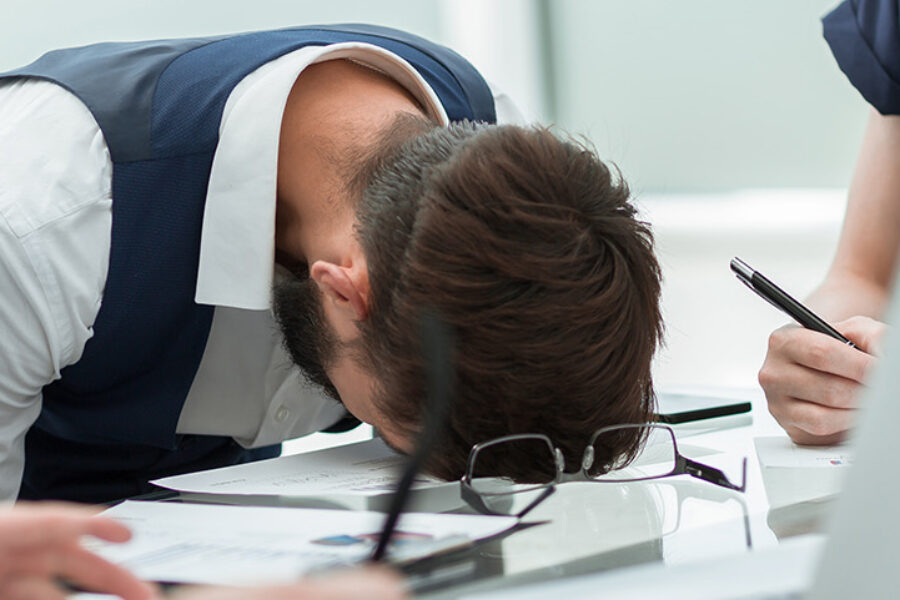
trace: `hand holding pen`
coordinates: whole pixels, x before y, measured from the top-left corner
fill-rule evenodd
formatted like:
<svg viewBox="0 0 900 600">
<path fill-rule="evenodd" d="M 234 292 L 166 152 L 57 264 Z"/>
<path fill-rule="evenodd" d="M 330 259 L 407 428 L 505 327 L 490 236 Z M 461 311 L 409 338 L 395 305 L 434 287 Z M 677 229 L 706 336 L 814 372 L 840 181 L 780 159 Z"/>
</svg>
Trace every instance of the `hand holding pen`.
<svg viewBox="0 0 900 600">
<path fill-rule="evenodd" d="M 806 328 L 832 337 L 851 347 L 856 348 L 854 343 L 805 306 L 760 273 L 754 270 L 739 258 L 735 257 L 731 262 L 731 268 L 739 280 L 765 300 L 792 318 L 799 324 Z"/>
<path fill-rule="evenodd" d="M 766 394 L 770 411 L 795 442 L 805 444 L 833 444 L 841 441 L 853 424 L 858 393 L 868 373 L 876 361 L 873 355 L 885 328 L 884 324 L 867 317 L 857 316 L 841 322 L 829 324 L 768 279 L 736 257 L 730 266 L 740 280 L 762 297 L 787 314 L 803 327 L 788 325 L 770 334 L 766 359 L 759 373 L 759 382 Z"/>
</svg>

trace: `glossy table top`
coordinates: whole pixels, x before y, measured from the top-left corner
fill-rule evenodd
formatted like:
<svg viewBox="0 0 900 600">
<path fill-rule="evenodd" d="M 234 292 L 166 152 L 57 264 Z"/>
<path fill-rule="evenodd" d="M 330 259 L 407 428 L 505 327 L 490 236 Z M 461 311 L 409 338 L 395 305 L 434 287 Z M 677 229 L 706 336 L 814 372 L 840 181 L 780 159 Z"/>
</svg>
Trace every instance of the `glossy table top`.
<svg viewBox="0 0 900 600">
<path fill-rule="evenodd" d="M 735 492 L 686 476 L 646 482 L 620 483 L 569 483 L 558 486 L 556 493 L 526 516 L 525 522 L 538 524 L 474 548 L 461 555 L 433 561 L 411 571 L 417 595 L 430 598 L 449 598 L 517 585 L 647 563 L 683 564 L 771 547 L 792 536 L 819 531 L 834 494 L 838 491 L 844 468 L 763 468 L 756 457 L 754 438 L 785 435 L 768 414 L 761 392 L 750 390 L 727 390 L 728 395 L 753 400 L 752 414 L 675 427 L 680 453 L 724 470 L 732 480 L 740 480 L 740 458 L 748 456 L 746 493 Z"/>
<path fill-rule="evenodd" d="M 726 388 L 705 388 L 703 393 L 752 402 L 752 413 L 674 426 L 680 454 L 723 470 L 731 481 L 740 482 L 742 458 L 747 457 L 746 492 L 732 491 L 686 475 L 642 482 L 576 482 L 557 485 L 556 492 L 527 515 L 519 529 L 471 548 L 405 568 L 415 596 L 437 600 L 495 592 L 502 589 L 639 565 L 681 566 L 773 548 L 785 540 L 803 534 L 820 532 L 846 468 L 780 468 L 762 467 L 756 453 L 755 438 L 777 436 L 786 440 L 785 434 L 769 414 L 761 390 Z M 260 503 L 290 506 L 308 506 L 307 501 L 266 498 Z M 183 494 L 168 501 L 198 501 L 190 495 Z M 255 504 L 249 496 L 240 503 Z M 428 510 L 425 505 L 412 510 Z"/>
</svg>

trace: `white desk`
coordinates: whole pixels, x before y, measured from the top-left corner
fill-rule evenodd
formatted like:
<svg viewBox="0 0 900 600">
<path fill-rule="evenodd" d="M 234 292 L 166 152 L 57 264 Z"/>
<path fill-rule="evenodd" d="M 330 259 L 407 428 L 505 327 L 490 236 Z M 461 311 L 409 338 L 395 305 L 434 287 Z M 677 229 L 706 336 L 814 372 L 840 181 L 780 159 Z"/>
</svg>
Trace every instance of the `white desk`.
<svg viewBox="0 0 900 600">
<path fill-rule="evenodd" d="M 676 429 L 681 453 L 705 463 L 739 473 L 740 457 L 748 456 L 747 491 L 743 495 L 684 475 L 652 482 L 620 483 L 569 483 L 558 486 L 557 492 L 527 516 L 527 521 L 548 521 L 473 551 L 468 568 L 456 564 L 457 575 L 433 591 L 422 595 L 431 598 L 450 598 L 518 585 L 648 563 L 687 565 L 705 560 L 768 549 L 797 534 L 817 531 L 830 504 L 829 497 L 838 491 L 843 469 L 762 469 L 757 461 L 753 438 L 784 434 L 768 413 L 761 392 L 752 390 L 731 392 L 754 401 L 753 423 L 701 433 L 699 424 Z M 745 417 L 730 417 L 733 424 L 750 421 Z"/>
<path fill-rule="evenodd" d="M 756 390 L 719 390 L 717 395 L 752 400 L 753 413 L 675 427 L 681 454 L 724 470 L 734 482 L 740 480 L 741 458 L 748 456 L 746 493 L 735 492 L 685 475 L 646 482 L 586 482 L 561 484 L 553 495 L 526 516 L 526 521 L 536 525 L 479 545 L 460 554 L 437 558 L 408 570 L 419 596 L 439 599 L 500 592 L 517 593 L 513 587 L 585 574 L 628 575 L 619 568 L 640 566 L 652 574 L 662 566 L 678 566 L 677 573 L 705 573 L 707 560 L 759 554 L 761 569 L 772 560 L 768 550 L 781 550 L 781 542 L 798 534 L 818 531 L 830 502 L 821 499 L 836 493 L 843 468 L 762 469 L 757 459 L 753 438 L 784 434 L 768 414 L 762 394 Z"/>
</svg>

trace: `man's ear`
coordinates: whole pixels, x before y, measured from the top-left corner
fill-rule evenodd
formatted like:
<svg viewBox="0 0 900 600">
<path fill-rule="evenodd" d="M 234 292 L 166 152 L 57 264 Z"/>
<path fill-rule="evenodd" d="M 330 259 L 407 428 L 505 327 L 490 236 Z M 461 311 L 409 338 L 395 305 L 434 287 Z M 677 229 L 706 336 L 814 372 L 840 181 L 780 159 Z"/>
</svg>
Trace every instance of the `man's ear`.
<svg viewBox="0 0 900 600">
<path fill-rule="evenodd" d="M 330 262 L 320 260 L 314 262 L 310 268 L 310 276 L 316 283 L 325 296 L 338 310 L 354 321 L 364 321 L 368 315 L 368 274 L 365 265 L 340 266 Z"/>
</svg>

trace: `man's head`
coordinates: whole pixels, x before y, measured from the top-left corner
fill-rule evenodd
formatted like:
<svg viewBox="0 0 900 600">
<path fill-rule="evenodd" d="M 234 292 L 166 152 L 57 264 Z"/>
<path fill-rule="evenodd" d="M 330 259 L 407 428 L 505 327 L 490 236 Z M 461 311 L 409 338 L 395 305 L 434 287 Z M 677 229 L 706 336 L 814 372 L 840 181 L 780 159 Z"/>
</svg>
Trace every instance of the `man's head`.
<svg viewBox="0 0 900 600">
<path fill-rule="evenodd" d="M 434 306 L 456 331 L 457 391 L 447 432 L 431 463 L 431 471 L 444 478 L 460 477 L 471 445 L 510 433 L 546 432 L 563 451 L 570 469 L 579 463 L 584 445 L 593 431 L 605 425 L 647 421 L 653 409 L 650 363 L 663 331 L 659 311 L 660 274 L 648 226 L 637 220 L 624 182 L 582 145 L 559 138 L 545 129 L 462 124 L 432 129 L 405 142 L 380 144 L 353 179 L 347 191 L 358 196 L 355 232 L 366 273 L 358 298 L 345 285 L 340 295 L 357 319 L 358 338 L 337 332 L 325 341 L 324 371 L 339 390 L 342 385 L 332 367 L 341 363 L 355 365 L 369 395 L 346 402 L 351 411 L 360 407 L 394 444 L 407 448 L 419 429 L 424 391 L 424 367 L 418 334 L 418 313 L 424 305 Z M 531 456 L 511 456 L 491 467 L 495 472 L 524 480 L 536 476 Z M 309 269 L 326 299 L 318 314 L 328 323 L 329 291 L 314 263 Z M 624 440 L 622 452 L 634 441 Z"/>
</svg>

